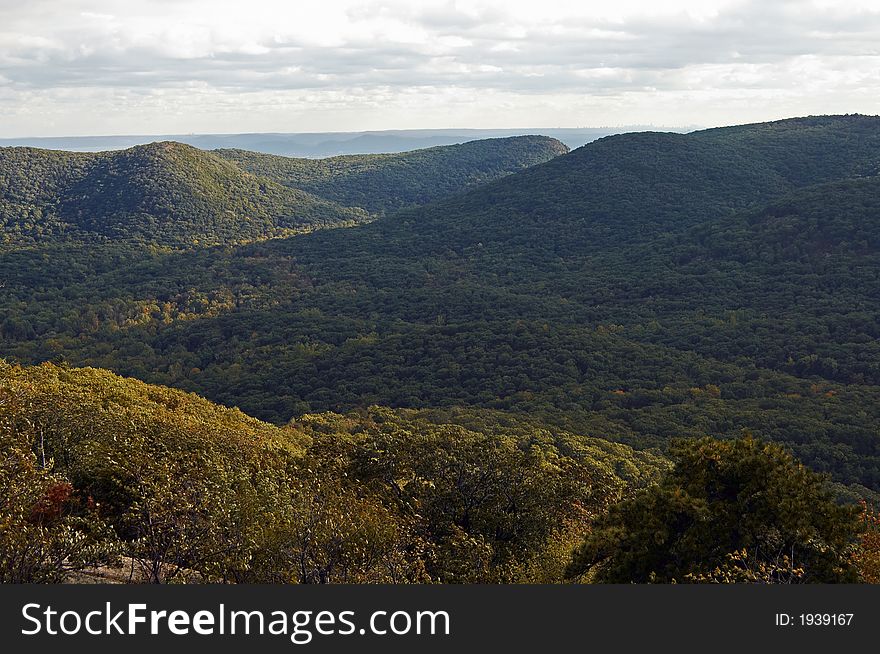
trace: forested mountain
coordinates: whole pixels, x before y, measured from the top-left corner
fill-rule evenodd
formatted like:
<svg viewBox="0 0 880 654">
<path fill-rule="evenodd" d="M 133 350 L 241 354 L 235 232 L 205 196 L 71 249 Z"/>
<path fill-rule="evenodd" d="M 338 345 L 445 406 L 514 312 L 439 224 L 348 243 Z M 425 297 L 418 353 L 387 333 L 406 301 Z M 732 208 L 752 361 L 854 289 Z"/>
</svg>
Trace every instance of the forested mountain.
<svg viewBox="0 0 880 654">
<path fill-rule="evenodd" d="M 401 156 L 356 157 L 345 164 L 331 163 L 317 171 L 311 161 L 269 156 L 271 165 L 249 166 L 257 170 L 246 172 L 226 158 L 175 142 L 154 143 L 117 152 L 73 153 L 21 148 L 0 148 L 0 225 L 4 242 L 33 243 L 64 240 L 125 241 L 179 247 L 233 244 L 287 235 L 318 227 L 348 225 L 369 220 L 370 214 L 390 206 L 422 204 L 544 161 L 567 150 L 554 139 L 524 137 L 480 142 L 464 146 L 440 147 Z M 298 185 L 289 183 L 288 176 L 277 173 L 289 168 L 313 171 Z M 234 160 L 243 162 L 263 156 L 236 150 Z M 418 186 L 425 187 L 429 177 L 432 192 L 412 190 Z M 285 182 L 284 186 L 260 174 L 264 172 Z M 332 191 L 336 186 L 349 192 Z M 358 180 L 352 179 L 356 167 Z"/>
<path fill-rule="evenodd" d="M 428 415 L 468 415 L 464 429 L 482 434 L 506 423 L 521 431 L 576 434 L 664 451 L 676 437 L 754 437 L 779 443 L 814 470 L 832 473 L 838 498 L 876 498 L 880 487 L 880 181 L 880 117 L 839 116 L 808 118 L 682 134 L 644 133 L 610 137 L 430 205 L 387 214 L 367 224 L 236 246 L 170 250 L 139 243 L 58 243 L 0 250 L 0 352 L 15 362 L 52 361 L 94 366 L 191 391 L 281 426 L 318 411 L 371 416 L 371 405 L 392 406 L 393 421 Z M 763 456 L 801 485 L 778 491 L 825 497 L 811 477 L 802 475 L 781 450 L 708 445 L 674 452 L 677 473 L 598 524 L 616 539 L 622 526 L 644 522 L 644 509 L 691 492 L 694 504 L 664 506 L 670 520 L 698 509 L 707 491 L 687 476 L 697 460 L 732 457 L 729 482 L 746 474 L 735 460 L 743 457 L 765 471 Z M 340 202 L 351 202 L 367 179 L 381 187 L 421 170 L 420 153 L 407 165 L 394 158 L 340 160 Z M 244 166 L 316 195 L 327 170 L 278 159 L 225 153 Z M 643 574 L 607 561 L 586 540 L 572 575 L 603 566 L 599 579 Z M 374 212 L 408 204 L 407 194 L 394 186 L 372 195 Z M 850 578 L 847 566 L 814 553 L 817 578 Z M 668 579 L 706 579 L 705 571 L 687 566 L 667 570 Z M 845 541 L 833 525 L 816 525 L 836 552 Z M 714 551 L 716 565 L 737 565 L 735 552 Z M 602 551 L 625 551 L 630 541 L 610 539 Z M 407 439 L 431 428 L 406 422 Z"/>
<path fill-rule="evenodd" d="M 362 211 L 346 208 L 300 191 L 293 190 L 246 173 L 219 157 L 178 143 L 168 142 L 135 147 L 118 153 L 78 154 L 17 148 L 0 150 L 0 213 L 6 242 L 40 242 L 67 237 L 76 239 L 142 241 L 165 245 L 182 246 L 234 243 L 287 234 L 306 227 L 363 221 L 368 217 Z"/>
<path fill-rule="evenodd" d="M 877 132 L 878 116 L 848 115 L 844 116 L 818 116 L 712 129 L 691 133 L 693 139 L 723 147 L 734 147 L 746 151 L 756 159 L 769 162 L 787 181 L 798 186 L 845 178 L 876 175 L 880 172 L 880 161 L 877 150 L 878 136 Z"/>
<path fill-rule="evenodd" d="M 347 206 L 360 207 L 371 213 L 384 213 L 426 204 L 546 161 L 568 152 L 568 148 L 557 140 L 541 136 L 524 136 L 509 138 L 474 141 L 463 144 L 392 154 L 356 155 L 335 157 L 327 159 L 295 159 L 239 150 L 217 150 L 218 154 L 236 163 L 244 170 L 266 177 L 286 186 L 303 190 Z"/>
</svg>

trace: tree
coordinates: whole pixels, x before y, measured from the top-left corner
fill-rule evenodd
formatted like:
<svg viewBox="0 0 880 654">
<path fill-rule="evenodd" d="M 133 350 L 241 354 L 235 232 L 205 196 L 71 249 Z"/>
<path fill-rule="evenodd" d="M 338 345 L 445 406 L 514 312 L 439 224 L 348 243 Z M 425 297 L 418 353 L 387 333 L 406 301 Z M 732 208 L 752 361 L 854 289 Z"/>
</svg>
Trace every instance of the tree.
<svg viewBox="0 0 880 654">
<path fill-rule="evenodd" d="M 567 571 L 568 578 L 587 577 L 596 582 L 755 581 L 849 582 L 858 580 L 856 569 L 850 558 L 860 528 L 856 507 L 836 504 L 826 487 L 824 478 L 806 469 L 779 445 L 762 443 L 750 437 L 732 441 L 721 441 L 709 438 L 679 442 L 670 449 L 674 467 L 659 484 L 613 506 L 607 514 L 601 517 L 575 554 Z"/>
<path fill-rule="evenodd" d="M 77 494 L 67 478 L 53 471 L 51 463 L 33 451 L 39 444 L 32 429 L 16 427 L 12 418 L 19 398 L 0 388 L 0 583 L 61 583 L 74 574 L 112 562 L 119 551 L 118 543 L 111 529 L 98 515 L 98 508 L 92 501 Z"/>
<path fill-rule="evenodd" d="M 864 526 L 864 531 L 861 537 L 859 545 L 854 554 L 853 559 L 854 563 L 858 569 L 862 581 L 873 584 L 880 583 L 880 514 L 873 508 L 863 501 L 861 519 Z"/>
</svg>

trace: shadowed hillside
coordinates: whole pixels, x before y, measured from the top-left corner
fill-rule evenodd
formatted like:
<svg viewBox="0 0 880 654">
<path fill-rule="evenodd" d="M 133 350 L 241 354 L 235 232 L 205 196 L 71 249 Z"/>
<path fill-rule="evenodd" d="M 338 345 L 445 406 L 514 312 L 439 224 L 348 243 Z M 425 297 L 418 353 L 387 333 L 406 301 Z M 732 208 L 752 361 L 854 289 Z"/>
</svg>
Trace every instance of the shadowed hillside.
<svg viewBox="0 0 880 654">
<path fill-rule="evenodd" d="M 546 161 L 568 152 L 568 148 L 557 140 L 540 136 L 525 136 L 499 139 L 490 139 L 395 154 L 353 155 L 322 159 L 294 159 L 238 150 L 218 150 L 217 154 L 233 161 L 244 169 L 269 178 L 283 185 L 304 190 L 347 206 L 358 206 L 372 213 L 386 213 L 429 203 Z"/>
</svg>

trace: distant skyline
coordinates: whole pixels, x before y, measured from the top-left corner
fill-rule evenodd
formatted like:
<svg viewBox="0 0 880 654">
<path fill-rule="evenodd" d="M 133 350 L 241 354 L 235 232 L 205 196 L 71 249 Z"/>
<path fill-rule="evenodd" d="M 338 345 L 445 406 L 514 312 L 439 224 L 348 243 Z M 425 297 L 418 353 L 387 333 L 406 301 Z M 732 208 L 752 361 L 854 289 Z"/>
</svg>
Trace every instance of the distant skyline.
<svg viewBox="0 0 880 654">
<path fill-rule="evenodd" d="M 603 127 L 639 124 L 674 127 L 737 124 L 813 114 L 880 113 L 880 4 L 873 0 L 700 0 L 587 2 L 559 1 L 457 1 L 323 0 L 319 2 L 184 0 L 0 0 L 0 138 L 86 135 L 361 131 L 398 129 Z"/>
</svg>

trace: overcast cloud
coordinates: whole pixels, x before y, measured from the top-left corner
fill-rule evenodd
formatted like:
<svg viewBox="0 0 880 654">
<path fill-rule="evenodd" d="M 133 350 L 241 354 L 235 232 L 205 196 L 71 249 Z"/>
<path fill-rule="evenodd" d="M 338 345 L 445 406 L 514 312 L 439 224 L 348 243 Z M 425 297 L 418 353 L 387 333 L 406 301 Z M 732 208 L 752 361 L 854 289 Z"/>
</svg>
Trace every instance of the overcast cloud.
<svg viewBox="0 0 880 654">
<path fill-rule="evenodd" d="M 670 126 L 727 124 L 819 113 L 880 113 L 880 2 L 769 1 L 561 2 L 552 0 L 451 2 L 241 0 L 234 2 L 199 0 L 0 0 L 0 136 L 267 131 L 317 131 L 445 127 L 533 127 L 649 124 Z"/>
</svg>

